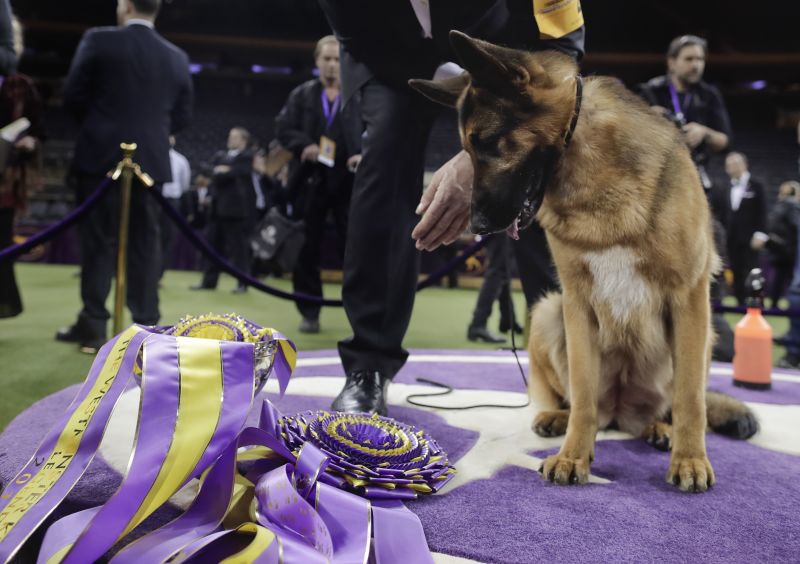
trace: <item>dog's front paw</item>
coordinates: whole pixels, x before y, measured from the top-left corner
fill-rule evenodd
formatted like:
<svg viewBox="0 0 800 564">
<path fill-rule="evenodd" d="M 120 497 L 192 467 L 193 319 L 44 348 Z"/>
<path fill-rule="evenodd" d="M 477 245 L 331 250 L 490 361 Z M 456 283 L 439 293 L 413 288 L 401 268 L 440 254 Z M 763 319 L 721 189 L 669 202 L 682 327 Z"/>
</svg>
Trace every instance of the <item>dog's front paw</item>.
<svg viewBox="0 0 800 564">
<path fill-rule="evenodd" d="M 556 410 L 552 411 L 547 411 L 539 412 L 535 417 L 532 426 L 533 431 L 541 437 L 552 437 L 564 435 L 566 431 L 569 417 L 569 410 Z"/>
<path fill-rule="evenodd" d="M 705 455 L 697 457 L 672 457 L 666 479 L 670 483 L 679 487 L 682 491 L 691 492 L 704 492 L 709 488 L 713 486 L 715 482 L 715 477 L 713 469 L 707 457 Z"/>
<path fill-rule="evenodd" d="M 543 477 L 549 481 L 562 485 L 579 484 L 583 484 L 588 483 L 590 467 L 590 458 L 571 458 L 560 453 L 546 458 L 539 470 Z"/>
</svg>

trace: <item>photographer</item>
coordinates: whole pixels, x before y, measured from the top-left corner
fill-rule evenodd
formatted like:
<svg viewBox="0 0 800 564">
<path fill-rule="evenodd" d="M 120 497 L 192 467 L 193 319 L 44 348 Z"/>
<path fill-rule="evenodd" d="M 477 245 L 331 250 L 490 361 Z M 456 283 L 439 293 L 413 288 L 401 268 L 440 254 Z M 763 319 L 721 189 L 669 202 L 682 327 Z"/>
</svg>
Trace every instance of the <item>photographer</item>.
<svg viewBox="0 0 800 564">
<path fill-rule="evenodd" d="M 712 153 L 719 153 L 729 146 L 732 136 L 730 119 L 722 97 L 718 89 L 702 80 L 705 68 L 707 53 L 707 42 L 698 36 L 685 35 L 672 40 L 667 53 L 667 74 L 654 78 L 640 86 L 640 92 L 655 112 L 671 120 L 683 133 L 686 144 L 690 148 L 705 190 L 710 192 L 712 184 L 705 167 Z"/>
</svg>

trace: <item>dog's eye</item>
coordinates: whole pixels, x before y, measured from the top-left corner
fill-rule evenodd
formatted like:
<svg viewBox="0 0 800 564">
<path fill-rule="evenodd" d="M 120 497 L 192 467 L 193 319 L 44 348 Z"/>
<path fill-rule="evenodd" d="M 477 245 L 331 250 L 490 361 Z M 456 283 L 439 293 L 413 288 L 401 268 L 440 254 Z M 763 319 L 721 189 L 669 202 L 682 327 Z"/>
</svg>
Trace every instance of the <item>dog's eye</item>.
<svg viewBox="0 0 800 564">
<path fill-rule="evenodd" d="M 485 137 L 481 138 L 478 134 L 473 132 L 469 137 L 470 144 L 477 150 L 481 150 L 485 151 L 495 149 L 497 144 L 497 136 Z"/>
</svg>

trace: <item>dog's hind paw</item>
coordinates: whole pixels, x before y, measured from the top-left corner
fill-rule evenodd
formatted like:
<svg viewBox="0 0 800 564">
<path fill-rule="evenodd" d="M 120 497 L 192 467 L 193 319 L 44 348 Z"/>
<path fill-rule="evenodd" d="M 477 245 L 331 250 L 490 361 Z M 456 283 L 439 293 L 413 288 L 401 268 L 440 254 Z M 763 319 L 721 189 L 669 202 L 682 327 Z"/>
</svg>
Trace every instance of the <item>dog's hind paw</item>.
<svg viewBox="0 0 800 564">
<path fill-rule="evenodd" d="M 666 480 L 670 483 L 679 487 L 682 491 L 689 492 L 697 492 L 702 493 L 714 485 L 715 481 L 715 474 L 707 456 L 695 457 L 676 457 L 673 452 Z"/>
<path fill-rule="evenodd" d="M 566 431 L 569 417 L 569 410 L 555 410 L 553 411 L 544 411 L 537 414 L 534 419 L 532 426 L 533 431 L 540 436 L 545 437 L 552 437 L 564 435 Z"/>
<path fill-rule="evenodd" d="M 646 441 L 650 445 L 657 449 L 665 452 L 671 450 L 671 435 L 672 429 L 670 424 L 663 422 L 657 422 L 648 426 L 645 430 L 642 436 Z"/>
<path fill-rule="evenodd" d="M 586 484 L 589 478 L 590 464 L 590 458 L 570 458 L 560 454 L 547 457 L 544 461 L 540 469 L 540 473 L 547 480 L 561 485 Z"/>
</svg>

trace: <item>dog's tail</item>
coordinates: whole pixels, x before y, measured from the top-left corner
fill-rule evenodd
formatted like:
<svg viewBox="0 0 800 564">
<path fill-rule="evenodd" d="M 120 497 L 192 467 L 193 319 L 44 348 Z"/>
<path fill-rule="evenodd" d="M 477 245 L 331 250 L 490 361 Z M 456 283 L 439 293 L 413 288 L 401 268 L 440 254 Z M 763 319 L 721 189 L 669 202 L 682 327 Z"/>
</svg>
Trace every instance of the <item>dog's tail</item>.
<svg viewBox="0 0 800 564">
<path fill-rule="evenodd" d="M 718 392 L 706 391 L 707 425 L 716 432 L 730 437 L 743 440 L 752 437 L 759 429 L 759 423 L 751 409 L 740 401 L 729 396 Z"/>
</svg>

